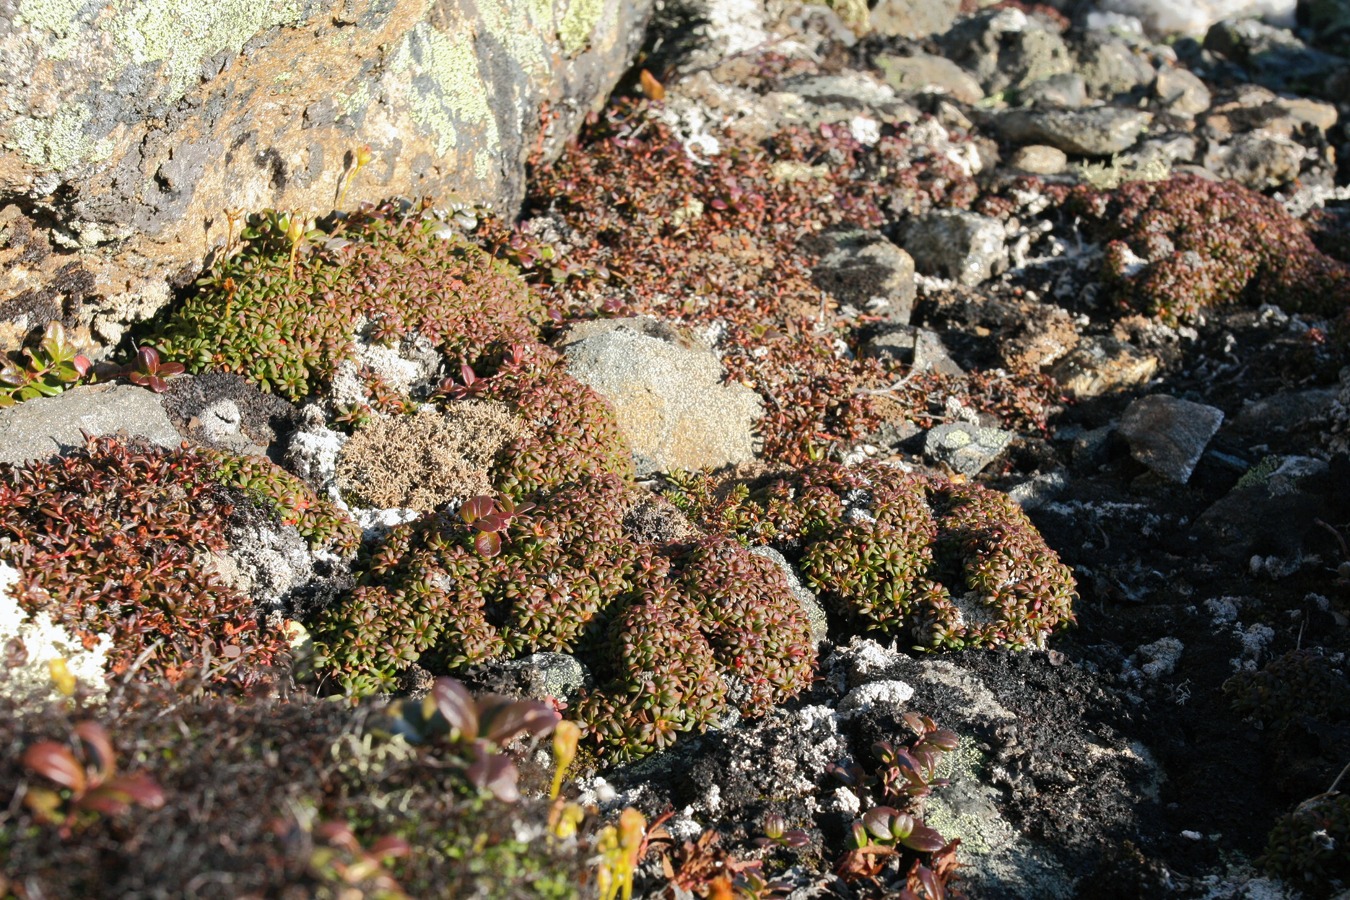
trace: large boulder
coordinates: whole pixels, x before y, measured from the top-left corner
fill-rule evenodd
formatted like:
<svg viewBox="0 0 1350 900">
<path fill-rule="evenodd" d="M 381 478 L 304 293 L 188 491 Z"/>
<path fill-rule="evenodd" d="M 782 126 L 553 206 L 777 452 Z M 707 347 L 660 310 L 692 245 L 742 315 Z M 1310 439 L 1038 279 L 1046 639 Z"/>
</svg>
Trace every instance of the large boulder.
<svg viewBox="0 0 1350 900">
<path fill-rule="evenodd" d="M 516 4 L 500 0 L 288 0 L 271 3 L 224 0 L 115 0 L 109 3 L 57 3 L 19 0 L 0 5 L 0 195 L 14 204 L 0 212 L 0 322 L 21 318 L 29 329 L 61 315 L 95 345 L 118 339 L 117 322 L 148 316 L 169 300 L 169 277 L 184 285 L 211 251 L 219 251 L 240 228 L 230 214 L 268 207 L 317 212 L 407 193 L 487 204 L 509 215 L 523 198 L 525 159 L 537 149 L 549 155 L 607 95 L 639 46 L 652 0 L 550 0 Z M 361 148 L 369 148 L 369 161 L 356 172 Z"/>
</svg>

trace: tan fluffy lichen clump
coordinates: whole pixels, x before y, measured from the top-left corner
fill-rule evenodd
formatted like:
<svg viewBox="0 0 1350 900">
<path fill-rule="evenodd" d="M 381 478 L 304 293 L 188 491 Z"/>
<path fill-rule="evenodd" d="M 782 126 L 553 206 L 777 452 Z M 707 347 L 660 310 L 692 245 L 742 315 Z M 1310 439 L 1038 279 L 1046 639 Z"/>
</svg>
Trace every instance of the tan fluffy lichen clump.
<svg viewBox="0 0 1350 900">
<path fill-rule="evenodd" d="M 443 413 L 426 406 L 413 415 L 381 418 L 356 431 L 339 454 L 336 473 L 339 488 L 348 501 L 364 507 L 405 508 L 428 513 L 446 504 L 492 491 L 491 466 L 499 450 L 510 441 L 522 439 L 529 429 L 502 403 L 466 400 L 449 404 Z"/>
</svg>

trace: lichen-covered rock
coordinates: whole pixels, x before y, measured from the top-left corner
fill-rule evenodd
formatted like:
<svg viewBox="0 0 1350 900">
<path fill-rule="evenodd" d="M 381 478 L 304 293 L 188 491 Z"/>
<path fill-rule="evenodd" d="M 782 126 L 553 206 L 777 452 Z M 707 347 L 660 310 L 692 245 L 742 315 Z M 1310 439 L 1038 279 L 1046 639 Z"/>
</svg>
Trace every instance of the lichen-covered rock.
<svg viewBox="0 0 1350 900">
<path fill-rule="evenodd" d="M 934 210 L 911 222 L 905 231 L 904 248 L 913 258 L 915 266 L 922 272 L 952 279 L 965 286 L 975 286 L 1004 270 L 1008 263 L 1004 225 L 994 218 L 960 210 Z"/>
<path fill-rule="evenodd" d="M 959 0 L 880 0 L 870 11 L 869 21 L 873 30 L 879 34 L 916 39 L 920 39 L 944 32 L 951 27 L 960 13 L 963 5 Z"/>
<path fill-rule="evenodd" d="M 961 21 L 937 39 L 947 57 L 973 73 L 988 94 L 1013 88 L 1021 88 L 1036 81 L 1073 70 L 1073 56 L 1061 35 L 1040 17 L 1030 16 L 1015 7 L 996 10 L 986 10 Z"/>
<path fill-rule="evenodd" d="M 144 318 L 169 299 L 166 281 L 230 242 L 232 210 L 271 207 L 321 211 L 398 194 L 453 195 L 512 211 L 524 193 L 524 160 L 534 149 L 555 150 L 626 69 L 652 4 L 601 0 L 515 4 L 291 0 L 283 3 L 215 2 L 72 4 L 21 0 L 7 8 L 0 49 L 0 194 L 45 211 L 31 243 L 43 251 L 22 262 L 27 278 L 0 284 L 0 304 L 79 273 L 89 302 L 77 318 L 88 325 L 114 304 L 132 318 Z M 114 320 L 96 340 L 116 341 Z"/>
<path fill-rule="evenodd" d="M 974 104 L 985 98 L 984 92 L 977 80 L 957 64 L 943 57 L 920 53 L 912 56 L 903 56 L 883 54 L 876 57 L 873 62 L 881 71 L 886 82 L 898 92 L 905 93 L 934 92 L 948 94 L 959 101 Z"/>
<path fill-rule="evenodd" d="M 560 344 L 573 376 L 606 398 L 614 407 L 620 429 L 631 446 L 639 475 L 742 463 L 754 458 L 754 425 L 762 414 L 762 402 L 754 392 L 740 384 L 725 383 L 722 367 L 714 353 L 691 343 L 686 346 L 652 332 L 660 324 L 655 320 L 632 319 L 584 323 L 573 328 Z"/>
<path fill-rule="evenodd" d="M 932 458 L 948 465 L 957 472 L 970 476 L 977 474 L 996 459 L 1007 447 L 1013 437 L 1012 433 L 1001 429 L 976 425 L 966 422 L 951 422 L 937 425 L 927 433 L 924 450 Z"/>
</svg>

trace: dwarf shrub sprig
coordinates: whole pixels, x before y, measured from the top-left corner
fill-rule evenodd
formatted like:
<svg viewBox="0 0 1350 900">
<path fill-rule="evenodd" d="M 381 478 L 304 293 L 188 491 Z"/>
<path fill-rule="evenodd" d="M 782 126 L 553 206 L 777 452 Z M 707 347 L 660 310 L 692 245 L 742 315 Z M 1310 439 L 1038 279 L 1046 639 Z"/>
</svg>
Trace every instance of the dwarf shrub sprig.
<svg viewBox="0 0 1350 900">
<path fill-rule="evenodd" d="M 91 641 L 101 634 L 112 635 L 111 671 L 119 674 L 138 664 L 141 678 L 179 681 L 205 656 L 245 661 L 243 680 L 255 669 L 278 661 L 287 649 L 283 635 L 260 625 L 250 600 L 222 582 L 206 563 L 211 553 L 223 552 L 231 508 L 212 471 L 216 456 L 199 451 L 175 451 L 109 438 L 92 438 L 84 448 L 52 460 L 0 466 L 0 541 L 6 560 L 21 571 L 20 602 L 29 611 L 44 610 L 71 632 Z"/>
</svg>

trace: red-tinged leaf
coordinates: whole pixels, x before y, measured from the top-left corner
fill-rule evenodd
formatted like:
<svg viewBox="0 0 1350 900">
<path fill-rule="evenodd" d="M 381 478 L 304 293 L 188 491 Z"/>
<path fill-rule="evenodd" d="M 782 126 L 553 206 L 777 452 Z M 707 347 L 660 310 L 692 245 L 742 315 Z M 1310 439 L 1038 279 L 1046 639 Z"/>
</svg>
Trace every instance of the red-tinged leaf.
<svg viewBox="0 0 1350 900">
<path fill-rule="evenodd" d="M 92 770 L 91 774 L 95 783 L 101 782 L 113 776 L 116 771 L 115 754 L 106 730 L 98 722 L 82 721 L 75 726 L 74 732 L 82 744 L 85 757 Z"/>
<path fill-rule="evenodd" d="M 561 715 L 547 703 L 530 700 L 512 701 L 507 698 L 489 695 L 480 706 L 481 712 L 481 735 L 499 746 L 522 734 L 541 736 L 550 732 L 561 719 Z"/>
<path fill-rule="evenodd" d="M 82 354 L 77 354 L 71 363 L 81 378 L 85 377 L 92 368 L 93 364 L 87 357 Z"/>
<path fill-rule="evenodd" d="M 142 345 L 137 352 L 140 368 L 148 373 L 153 373 L 158 369 L 160 359 L 158 351 L 153 347 L 146 345 Z"/>
<path fill-rule="evenodd" d="M 930 898 L 942 898 L 944 893 L 936 873 L 928 867 L 920 864 L 916 866 L 915 874 L 917 878 Z"/>
<path fill-rule="evenodd" d="M 495 508 L 494 500 L 490 497 L 483 495 L 479 495 L 471 498 L 462 505 L 459 513 L 462 520 L 468 524 L 472 524 L 479 519 L 492 513 Z"/>
<path fill-rule="evenodd" d="M 488 791 L 499 800 L 506 802 L 513 802 L 520 798 L 517 786 L 518 771 L 509 758 L 503 754 L 490 753 L 481 741 L 475 744 L 476 759 L 465 771 L 470 782 L 479 789 Z"/>
<path fill-rule="evenodd" d="M 86 786 L 86 774 L 84 769 L 65 745 L 49 741 L 43 741 L 28 747 L 22 758 L 22 764 L 25 768 L 62 786 L 69 788 L 77 794 L 83 792 Z"/>
<path fill-rule="evenodd" d="M 75 804 L 80 809 L 91 811 L 110 816 L 118 816 L 129 810 L 131 805 L 131 797 L 125 792 L 120 790 L 112 785 L 102 785 L 91 790 L 84 794 Z"/>
<path fill-rule="evenodd" d="M 510 521 L 510 516 L 501 511 L 496 511 L 480 518 L 473 523 L 474 527 L 481 531 L 499 532 L 503 530 Z"/>
<path fill-rule="evenodd" d="M 946 729 L 941 729 L 926 738 L 926 742 L 937 748 L 948 752 L 956 750 L 959 746 L 960 742 L 959 736 L 953 731 Z"/>
<path fill-rule="evenodd" d="M 157 781 L 147 774 L 138 772 L 130 775 L 119 777 L 107 786 L 114 787 L 127 795 L 134 804 L 149 809 L 157 809 L 162 807 L 166 800 L 166 795 L 164 790 Z"/>
<path fill-rule="evenodd" d="M 385 836 L 374 842 L 371 846 L 369 852 L 373 855 L 383 860 L 393 858 L 401 858 L 411 855 L 411 844 L 406 840 L 397 836 Z"/>
<path fill-rule="evenodd" d="M 0 382 L 15 387 L 23 386 L 28 380 L 24 372 L 16 366 L 12 364 L 6 364 L 0 370 Z"/>
<path fill-rule="evenodd" d="M 480 555 L 489 558 L 494 557 L 501 551 L 501 540 L 497 532 L 484 531 L 476 534 L 474 541 L 475 548 Z"/>
<path fill-rule="evenodd" d="M 891 822 L 900 814 L 896 809 L 885 806 L 879 806 L 870 810 L 863 815 L 862 822 L 868 833 L 873 837 L 880 840 L 888 840 L 892 838 Z"/>
<path fill-rule="evenodd" d="M 478 379 L 473 369 L 466 363 L 461 365 L 461 378 L 465 386 L 472 386 Z"/>
<path fill-rule="evenodd" d="M 360 845 L 347 822 L 338 820 L 322 822 L 314 828 L 314 834 L 330 846 L 356 852 L 360 851 Z"/>
<path fill-rule="evenodd" d="M 158 371 L 161 376 L 167 378 L 183 374 L 187 371 L 184 364 L 179 362 L 162 363 Z"/>
<path fill-rule="evenodd" d="M 936 852 L 946 845 L 946 841 L 937 831 L 922 824 L 916 824 L 910 834 L 901 841 L 905 846 L 918 852 Z"/>
<path fill-rule="evenodd" d="M 447 678 L 438 678 L 433 685 L 431 696 L 435 703 L 436 708 L 447 721 L 452 731 L 471 739 L 476 738 L 479 733 L 479 720 L 476 701 L 464 685 L 455 679 Z"/>
</svg>

